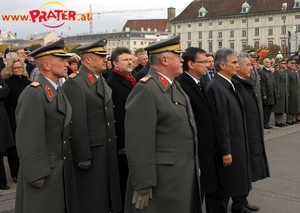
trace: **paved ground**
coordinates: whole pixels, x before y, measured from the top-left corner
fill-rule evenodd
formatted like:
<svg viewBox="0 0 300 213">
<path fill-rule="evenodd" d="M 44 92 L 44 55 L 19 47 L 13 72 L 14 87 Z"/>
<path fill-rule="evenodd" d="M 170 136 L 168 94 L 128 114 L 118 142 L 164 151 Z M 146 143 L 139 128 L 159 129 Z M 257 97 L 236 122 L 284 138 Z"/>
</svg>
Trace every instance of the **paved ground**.
<svg viewBox="0 0 300 213">
<path fill-rule="evenodd" d="M 273 129 L 265 131 L 265 143 L 269 162 L 271 177 L 264 180 L 253 183 L 253 188 L 248 199 L 251 204 L 260 206 L 260 213 L 300 213 L 300 165 L 299 167 L 300 159 L 300 124 L 281 128 L 277 127 L 274 127 L 274 120 L 272 115 L 270 124 L 273 126 Z M 14 213 L 14 206 L 16 185 L 12 180 L 8 172 L 7 171 L 8 181 L 8 185 L 12 188 L 8 190 L 0 190 L 0 213 Z M 227 212 L 231 212 L 229 208 Z"/>
</svg>

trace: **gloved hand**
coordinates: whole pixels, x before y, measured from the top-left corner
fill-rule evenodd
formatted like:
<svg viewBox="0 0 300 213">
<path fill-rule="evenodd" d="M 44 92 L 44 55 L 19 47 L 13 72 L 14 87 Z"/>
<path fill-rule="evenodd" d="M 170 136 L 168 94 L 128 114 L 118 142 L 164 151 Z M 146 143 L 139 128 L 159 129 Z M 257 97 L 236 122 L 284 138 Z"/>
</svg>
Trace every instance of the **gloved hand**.
<svg viewBox="0 0 300 213">
<path fill-rule="evenodd" d="M 132 202 L 134 204 L 136 209 L 142 209 L 148 206 L 148 202 L 152 197 L 152 187 L 148 187 L 150 188 L 141 189 L 143 190 L 134 191 Z"/>
<path fill-rule="evenodd" d="M 77 166 L 81 169 L 88 170 L 91 166 L 91 160 L 86 160 L 88 161 L 79 162 Z"/>
<path fill-rule="evenodd" d="M 39 179 L 30 183 L 32 185 L 38 188 L 42 188 L 44 184 L 45 178 L 40 178 L 42 179 Z"/>
</svg>

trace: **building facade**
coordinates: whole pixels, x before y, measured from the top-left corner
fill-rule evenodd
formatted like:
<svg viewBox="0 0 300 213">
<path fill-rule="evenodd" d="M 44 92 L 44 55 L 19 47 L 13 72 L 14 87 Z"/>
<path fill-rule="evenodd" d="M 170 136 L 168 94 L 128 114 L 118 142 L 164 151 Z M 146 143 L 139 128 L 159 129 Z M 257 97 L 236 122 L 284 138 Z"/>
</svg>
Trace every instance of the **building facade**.
<svg viewBox="0 0 300 213">
<path fill-rule="evenodd" d="M 181 43 L 183 48 L 194 46 L 202 48 L 210 53 L 214 53 L 220 48 L 225 47 L 229 47 L 234 49 L 240 51 L 248 45 L 258 48 L 262 46 L 268 46 L 274 44 L 280 45 L 283 51 L 289 53 L 290 49 L 292 32 L 300 32 L 300 0 L 225 0 L 195 0 L 188 5 L 180 14 L 171 21 L 173 33 L 181 35 Z"/>
</svg>

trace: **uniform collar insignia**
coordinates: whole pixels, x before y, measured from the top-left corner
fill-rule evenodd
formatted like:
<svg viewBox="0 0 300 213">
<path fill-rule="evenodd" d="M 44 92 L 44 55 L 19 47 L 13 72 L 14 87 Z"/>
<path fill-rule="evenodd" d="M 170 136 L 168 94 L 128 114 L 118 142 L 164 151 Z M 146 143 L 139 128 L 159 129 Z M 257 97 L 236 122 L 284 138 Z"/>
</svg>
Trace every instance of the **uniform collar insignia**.
<svg viewBox="0 0 300 213">
<path fill-rule="evenodd" d="M 47 84 L 45 87 L 45 88 L 48 94 L 49 98 L 52 98 L 53 97 L 53 93 L 51 89 Z"/>
<path fill-rule="evenodd" d="M 160 76 L 159 77 L 159 81 L 166 87 L 168 87 L 169 83 L 168 82 L 164 77 Z"/>
<path fill-rule="evenodd" d="M 95 80 L 93 75 L 89 73 L 88 72 L 88 77 L 91 83 L 94 83 Z"/>
</svg>

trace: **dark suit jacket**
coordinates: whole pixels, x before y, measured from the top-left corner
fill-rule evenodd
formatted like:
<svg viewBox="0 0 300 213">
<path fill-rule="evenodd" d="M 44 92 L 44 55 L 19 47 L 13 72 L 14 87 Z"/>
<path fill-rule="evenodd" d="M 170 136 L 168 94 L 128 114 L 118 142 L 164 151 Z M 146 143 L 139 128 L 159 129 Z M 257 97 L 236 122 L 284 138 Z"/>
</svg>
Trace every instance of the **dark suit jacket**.
<svg viewBox="0 0 300 213">
<path fill-rule="evenodd" d="M 178 81 L 185 92 L 189 97 L 197 127 L 198 137 L 198 149 L 199 163 L 201 171 L 200 181 L 201 185 L 201 190 L 202 194 L 207 194 L 213 192 L 217 190 L 217 180 L 215 152 L 215 145 L 214 124 L 213 117 L 208 100 L 207 99 L 205 90 L 200 91 L 199 87 L 194 80 L 187 73 L 183 73 L 178 79 Z"/>
<path fill-rule="evenodd" d="M 207 75 L 202 76 L 200 80 L 202 86 L 205 90 L 206 87 L 211 81 L 210 77 L 208 73 L 205 74 Z M 214 74 L 215 75 L 216 75 L 215 71 Z"/>
<path fill-rule="evenodd" d="M 276 88 L 275 80 L 274 76 L 272 72 L 267 70 L 264 66 L 263 68 L 259 73 L 261 77 L 261 93 L 262 97 L 265 96 L 267 97 L 265 101 L 263 98 L 263 105 L 272 105 L 276 104 L 277 93 Z"/>
<path fill-rule="evenodd" d="M 230 83 L 224 78 L 217 73 L 212 81 L 208 85 L 206 89 L 212 108 L 216 127 L 216 148 L 218 160 L 218 165 L 219 179 L 222 189 L 215 195 L 228 197 L 246 195 L 249 191 L 251 187 L 250 170 L 246 133 L 246 129 L 243 109 L 241 104 Z M 232 157 L 232 165 L 225 167 L 222 164 L 222 156 L 226 155 L 231 153 Z"/>
</svg>

